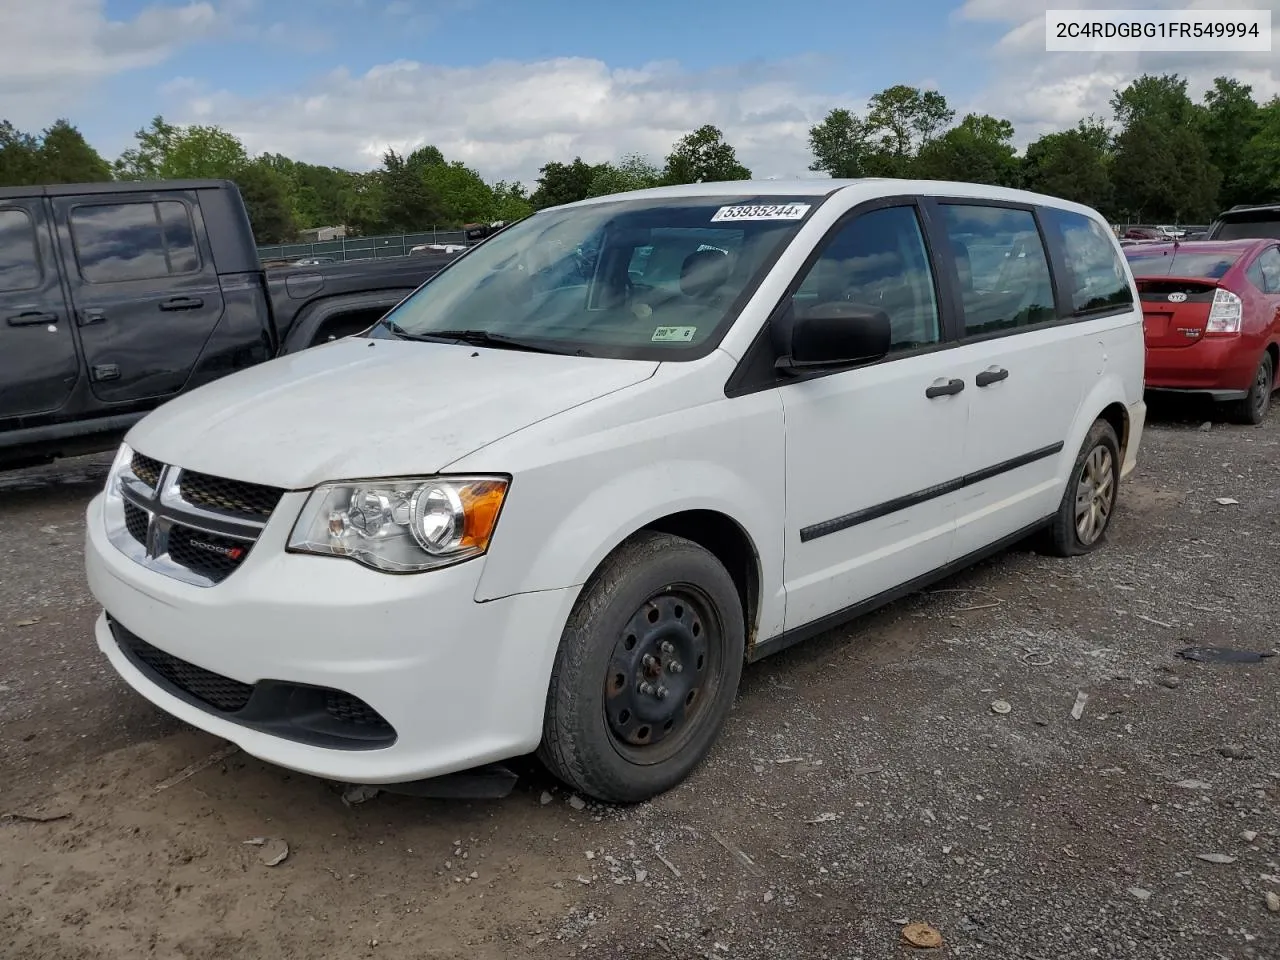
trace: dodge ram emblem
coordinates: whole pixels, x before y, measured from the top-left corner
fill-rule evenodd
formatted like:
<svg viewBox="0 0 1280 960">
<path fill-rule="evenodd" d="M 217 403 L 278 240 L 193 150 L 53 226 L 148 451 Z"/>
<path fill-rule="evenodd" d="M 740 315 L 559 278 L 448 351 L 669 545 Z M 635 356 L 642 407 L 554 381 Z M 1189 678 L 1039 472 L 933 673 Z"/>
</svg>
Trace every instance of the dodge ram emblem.
<svg viewBox="0 0 1280 960">
<path fill-rule="evenodd" d="M 1168 295 L 1168 301 L 1174 303 L 1180 303 L 1185 302 L 1188 298 L 1186 292 L 1173 292 Z"/>
</svg>

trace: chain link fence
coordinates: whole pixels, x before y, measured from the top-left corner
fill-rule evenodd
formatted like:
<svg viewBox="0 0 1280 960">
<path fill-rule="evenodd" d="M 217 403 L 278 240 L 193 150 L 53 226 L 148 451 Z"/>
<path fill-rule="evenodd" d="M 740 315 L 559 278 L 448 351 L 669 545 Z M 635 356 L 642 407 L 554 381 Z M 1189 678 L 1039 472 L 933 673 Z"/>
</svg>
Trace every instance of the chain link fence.
<svg viewBox="0 0 1280 960">
<path fill-rule="evenodd" d="M 464 231 L 460 230 L 433 230 L 408 234 L 345 238 L 317 242 L 262 246 L 257 249 L 262 262 L 280 261 L 289 262 L 313 258 L 337 262 L 401 257 L 406 256 L 413 247 L 424 244 L 449 244 L 462 245 L 466 243 Z"/>
</svg>

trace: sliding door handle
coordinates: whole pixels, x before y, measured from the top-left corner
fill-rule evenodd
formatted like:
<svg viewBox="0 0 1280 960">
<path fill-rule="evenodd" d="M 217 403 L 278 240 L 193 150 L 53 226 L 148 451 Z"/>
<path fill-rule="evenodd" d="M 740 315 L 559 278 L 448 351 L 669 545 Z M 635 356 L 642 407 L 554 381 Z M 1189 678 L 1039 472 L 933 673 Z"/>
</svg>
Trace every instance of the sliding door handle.
<svg viewBox="0 0 1280 960">
<path fill-rule="evenodd" d="M 965 387 L 964 381 L 960 379 L 954 379 L 947 380 L 939 380 L 926 389 L 925 396 L 930 399 L 959 394 Z"/>
<path fill-rule="evenodd" d="M 1004 380 L 1008 378 L 1009 372 L 1005 368 L 992 367 L 977 374 L 975 378 L 975 382 L 978 387 L 985 387 Z"/>
</svg>

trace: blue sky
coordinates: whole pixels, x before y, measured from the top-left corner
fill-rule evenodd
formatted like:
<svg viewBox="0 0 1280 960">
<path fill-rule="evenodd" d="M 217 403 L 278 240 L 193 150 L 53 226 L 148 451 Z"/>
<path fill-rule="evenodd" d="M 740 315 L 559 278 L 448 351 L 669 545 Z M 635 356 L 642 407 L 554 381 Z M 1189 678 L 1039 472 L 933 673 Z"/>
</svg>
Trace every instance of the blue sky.
<svg viewBox="0 0 1280 960">
<path fill-rule="evenodd" d="M 406 150 L 430 141 L 490 177 L 531 180 L 543 161 L 580 156 L 595 161 L 638 150 L 660 160 L 677 136 L 707 121 L 721 125 L 745 162 L 763 177 L 807 174 L 806 130 L 833 106 L 860 108 L 868 96 L 894 83 L 937 87 L 959 111 L 992 112 L 1014 120 L 1020 142 L 1105 109 L 1110 90 L 1158 61 L 1133 55 L 1045 54 L 1034 22 L 1049 0 L 903 0 L 860 4 L 794 0 L 604 2 L 489 0 L 48 0 L 0 2 L 0 33 L 10 40 L 0 66 L 0 116 L 34 130 L 66 115 L 108 156 L 128 147 L 132 132 L 160 112 L 173 121 L 219 123 L 242 137 L 252 152 L 268 150 L 347 167 L 371 166 L 387 145 Z M 1245 58 L 1215 54 L 1158 63 L 1191 75 L 1194 87 L 1225 71 L 1255 83 L 1260 92 L 1280 92 L 1280 71 L 1268 55 Z M 1280 0 L 1233 0 L 1233 5 L 1280 6 Z"/>
</svg>

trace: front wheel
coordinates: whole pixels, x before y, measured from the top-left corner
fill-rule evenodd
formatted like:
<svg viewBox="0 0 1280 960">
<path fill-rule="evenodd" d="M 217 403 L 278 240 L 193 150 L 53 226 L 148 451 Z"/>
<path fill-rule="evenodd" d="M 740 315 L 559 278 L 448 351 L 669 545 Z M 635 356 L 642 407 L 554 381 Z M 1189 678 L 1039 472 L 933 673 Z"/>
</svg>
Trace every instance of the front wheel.
<svg viewBox="0 0 1280 960">
<path fill-rule="evenodd" d="M 584 588 L 564 630 L 553 668 L 538 756 L 554 775 L 579 791 L 606 802 L 635 803 L 664 792 L 682 781 L 705 757 L 724 722 L 736 692 L 743 664 L 745 636 L 742 602 L 730 575 L 712 553 L 684 538 L 645 531 L 625 543 L 608 558 Z"/>
<path fill-rule="evenodd" d="M 1269 352 L 1264 352 L 1249 391 L 1245 398 L 1236 402 L 1232 411 L 1234 420 L 1242 424 L 1255 425 L 1262 423 L 1269 409 L 1275 381 L 1273 362 Z"/>
<path fill-rule="evenodd" d="M 1092 551 L 1102 545 L 1116 506 L 1120 480 L 1121 458 L 1118 439 L 1112 426 L 1104 420 L 1098 420 L 1092 426 L 1076 459 L 1062 500 L 1049 532 L 1050 545 L 1054 554 L 1065 557 L 1081 555 Z"/>
</svg>

